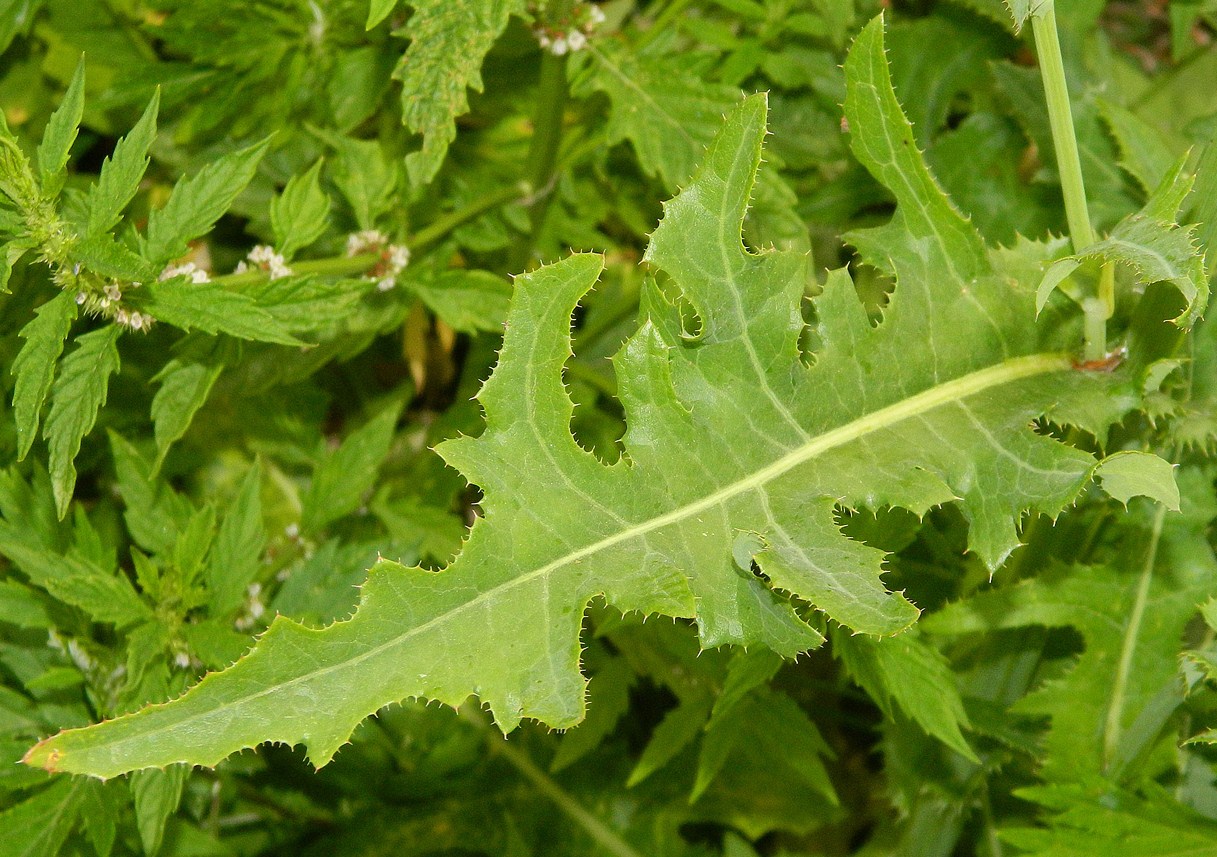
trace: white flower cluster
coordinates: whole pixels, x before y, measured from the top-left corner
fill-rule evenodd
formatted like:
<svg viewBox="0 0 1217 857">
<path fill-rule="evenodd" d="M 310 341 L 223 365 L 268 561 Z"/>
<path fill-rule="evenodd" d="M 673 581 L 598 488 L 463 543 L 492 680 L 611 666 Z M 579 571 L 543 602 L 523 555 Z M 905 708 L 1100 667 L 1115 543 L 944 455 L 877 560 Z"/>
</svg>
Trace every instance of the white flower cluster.
<svg viewBox="0 0 1217 857">
<path fill-rule="evenodd" d="M 187 262 L 182 264 L 167 266 L 158 277 L 159 282 L 180 276 L 188 276 L 192 282 L 201 284 L 211 282 L 208 273 L 193 262 Z"/>
<path fill-rule="evenodd" d="M 153 324 L 154 318 L 148 314 L 122 308 L 118 308 L 115 314 L 115 322 L 122 326 L 135 331 L 149 330 Z"/>
<path fill-rule="evenodd" d="M 588 45 L 588 37 L 605 19 L 605 14 L 599 6 L 588 4 L 582 4 L 574 10 L 570 21 L 565 21 L 566 28 L 540 26 L 533 32 L 542 48 L 557 56 L 580 51 Z"/>
<path fill-rule="evenodd" d="M 277 279 L 289 276 L 293 273 L 282 254 L 278 253 L 270 245 L 258 245 L 249 251 L 245 261 L 239 262 L 233 272 L 237 274 L 245 273 L 253 269 L 266 272 L 271 280 Z"/>
<path fill-rule="evenodd" d="M 346 246 L 346 256 L 351 257 L 366 253 L 379 253 L 381 261 L 369 272 L 369 279 L 376 280 L 378 290 L 387 291 L 393 288 L 399 275 L 408 265 L 410 258 L 409 249 L 403 245 L 389 244 L 387 236 L 381 231 L 373 229 L 353 233 L 348 236 Z"/>
<path fill-rule="evenodd" d="M 247 597 L 244 612 L 235 620 L 234 624 L 237 630 L 247 631 L 253 628 L 265 612 L 265 606 L 261 598 L 261 584 L 252 582 L 247 588 Z"/>
<path fill-rule="evenodd" d="M 128 309 L 120 305 L 123 294 L 122 286 L 113 281 L 103 287 L 101 296 L 92 295 L 86 291 L 77 292 L 75 299 L 77 304 L 86 307 L 86 311 L 107 316 L 112 316 L 116 323 L 131 330 L 149 330 L 155 320 L 151 315 Z M 131 287 L 138 287 L 140 283 L 132 283 Z"/>
</svg>

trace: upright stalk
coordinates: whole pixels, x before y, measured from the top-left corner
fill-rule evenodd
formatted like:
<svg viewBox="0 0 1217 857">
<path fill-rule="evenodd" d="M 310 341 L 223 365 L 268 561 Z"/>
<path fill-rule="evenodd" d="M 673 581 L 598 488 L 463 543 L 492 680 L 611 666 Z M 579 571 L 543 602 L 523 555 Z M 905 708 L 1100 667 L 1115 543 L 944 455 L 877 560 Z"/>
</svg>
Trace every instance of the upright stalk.
<svg viewBox="0 0 1217 857">
<path fill-rule="evenodd" d="M 616 857 L 642 857 L 642 855 L 595 815 L 589 811 L 542 770 L 523 752 L 517 749 L 500 736 L 494 734 L 485 717 L 465 705 L 460 710 L 461 717 L 475 725 L 482 731 L 488 748 L 505 759 L 539 791 L 553 802 L 559 810 L 578 825 L 599 845 L 601 850 Z"/>
<path fill-rule="evenodd" d="M 567 54 L 557 55 L 547 50 L 542 57 L 537 108 L 534 115 L 533 132 L 526 169 L 526 180 L 532 189 L 533 195 L 528 205 L 529 231 L 513 248 L 509 261 L 512 272 L 522 271 L 530 259 L 537 234 L 541 228 L 551 199 L 562 135 L 568 88 L 567 79 Z"/>
<path fill-rule="evenodd" d="M 1045 0 L 1031 16 L 1032 28 L 1037 50 L 1063 195 L 1068 226 L 1075 253 L 1081 253 L 1096 241 L 1089 215 L 1077 142 L 1055 16 L 1054 0 Z M 1086 360 L 1101 360 L 1106 354 L 1106 321 L 1112 314 L 1114 307 L 1114 267 L 1106 263 L 1100 274 L 1097 295 L 1083 301 L 1085 344 L 1084 356 Z"/>
</svg>

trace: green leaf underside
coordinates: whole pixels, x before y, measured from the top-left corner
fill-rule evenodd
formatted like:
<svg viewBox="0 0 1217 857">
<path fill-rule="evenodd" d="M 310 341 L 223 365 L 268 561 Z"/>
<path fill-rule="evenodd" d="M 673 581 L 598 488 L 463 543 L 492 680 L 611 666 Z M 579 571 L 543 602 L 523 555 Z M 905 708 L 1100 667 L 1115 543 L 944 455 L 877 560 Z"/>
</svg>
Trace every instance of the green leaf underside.
<svg viewBox="0 0 1217 857">
<path fill-rule="evenodd" d="M 1091 456 L 1032 431 L 1032 421 L 1077 398 L 1107 406 L 1096 432 L 1127 407 L 1119 375 L 1074 372 L 1066 355 L 1044 352 L 1024 323 L 1033 313 L 1033 289 L 993 275 L 982 240 L 941 194 L 917 153 L 887 75 L 878 20 L 859 37 L 846 67 L 851 83 L 846 109 L 861 160 L 894 191 L 901 208 L 890 226 L 856 236 L 858 245 L 881 246 L 899 281 L 882 324 L 873 328 L 847 274 L 834 272 L 816 303 L 820 346 L 809 369 L 798 351 L 806 270 L 802 254 L 749 254 L 740 242 L 741 225 L 760 158 L 766 111 L 763 95 L 749 98 L 731 114 L 699 173 L 667 209 L 645 258 L 668 276 L 701 318 L 696 340 L 682 330 L 681 313 L 654 284 L 644 293 L 645 320 L 615 359 L 628 427 L 623 461 L 608 467 L 577 445 L 569 430 L 573 408 L 561 380 L 570 349 L 570 316 L 602 270 L 599 256 L 579 254 L 518 279 L 499 365 L 479 396 L 488 420 L 484 435 L 442 443 L 441 455 L 483 489 L 485 517 L 476 522 L 460 556 L 442 573 L 380 562 L 372 569 L 355 615 L 321 630 L 278 618 L 248 656 L 173 702 L 44 741 L 26 756 L 33 765 L 102 776 L 181 761 L 207 765 L 264 741 L 306 744 L 314 763 L 327 763 L 364 716 L 407 697 L 422 697 L 455 705 L 476 694 L 507 730 L 527 716 L 561 728 L 582 719 L 585 682 L 579 670 L 579 636 L 585 608 L 597 596 L 622 610 L 696 618 L 703 646 L 763 645 L 789 658 L 823 640 L 796 606 L 806 601 L 857 632 L 895 634 L 916 619 L 917 608 L 881 585 L 883 552 L 846 538 L 833 518 L 836 506 L 904 507 L 918 513 L 957 500 L 970 523 L 970 547 L 994 567 L 1017 545 L 1016 521 L 1028 508 L 1054 515 L 1075 498 L 1096 465 Z M 761 575 L 736 563 L 732 550 L 744 533 L 756 533 L 754 561 Z"/>
</svg>

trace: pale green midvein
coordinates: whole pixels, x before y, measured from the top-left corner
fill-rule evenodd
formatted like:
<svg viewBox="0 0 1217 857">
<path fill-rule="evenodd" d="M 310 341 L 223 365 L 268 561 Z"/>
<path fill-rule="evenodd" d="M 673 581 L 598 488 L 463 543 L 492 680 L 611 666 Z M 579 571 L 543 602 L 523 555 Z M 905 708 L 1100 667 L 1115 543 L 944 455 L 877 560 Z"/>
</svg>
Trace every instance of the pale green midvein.
<svg viewBox="0 0 1217 857">
<path fill-rule="evenodd" d="M 645 535 L 724 503 L 737 496 L 757 489 L 821 454 L 942 406 L 1018 380 L 1070 369 L 1071 360 L 1063 354 L 1037 354 L 1012 359 L 943 383 L 820 435 L 767 466 L 694 502 L 627 528 L 587 546 L 577 549 L 534 570 L 486 591 L 446 612 L 350 659 L 271 686 L 210 711 L 131 736 L 94 744 L 87 749 L 92 751 L 133 741 L 144 744 L 150 736 L 178 728 L 185 722 L 214 714 L 219 710 L 245 704 L 293 686 L 368 660 L 449 619 L 455 614 L 502 594 L 506 590 L 548 575 L 562 567 L 622 543 Z M 137 713 L 110 722 L 116 724 L 141 715 Z"/>
<path fill-rule="evenodd" d="M 1144 565 L 1135 596 L 1134 604 L 1125 629 L 1120 657 L 1113 685 L 1111 700 L 1104 727 L 1102 764 L 1103 772 L 1107 772 L 1116 755 L 1121 737 L 1124 702 L 1133 661 L 1147 602 L 1166 514 L 1168 510 L 1165 504 L 1160 504 L 1153 522 L 1151 538 Z"/>
</svg>

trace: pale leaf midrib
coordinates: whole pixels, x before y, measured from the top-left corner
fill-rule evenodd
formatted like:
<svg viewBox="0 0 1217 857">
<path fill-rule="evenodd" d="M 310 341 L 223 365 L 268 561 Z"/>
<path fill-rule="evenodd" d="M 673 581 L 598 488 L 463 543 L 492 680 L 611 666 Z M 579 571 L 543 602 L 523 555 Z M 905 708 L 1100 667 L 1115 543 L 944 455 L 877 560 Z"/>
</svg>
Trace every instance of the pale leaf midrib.
<svg viewBox="0 0 1217 857">
<path fill-rule="evenodd" d="M 350 669 L 450 619 L 456 614 L 586 557 L 678 522 L 760 487 L 821 454 L 946 404 L 962 400 L 995 387 L 1034 376 L 1068 370 L 1071 366 L 1070 358 L 1058 352 L 1013 358 L 940 384 L 817 436 L 770 464 L 695 501 L 624 529 L 487 590 L 434 618 L 412 628 L 375 647 L 343 661 L 267 687 L 215 708 L 139 734 L 91 744 L 84 752 L 92 752 L 134 741 L 145 743 L 155 736 L 226 709 L 237 708 L 299 684 L 317 679 L 336 671 Z M 136 712 L 109 722 L 115 723 L 142 715 Z M 172 702 L 148 707 L 159 710 Z M 68 751 L 64 751 L 56 761 L 62 762 Z M 206 677 L 191 693 L 207 683 Z"/>
</svg>

